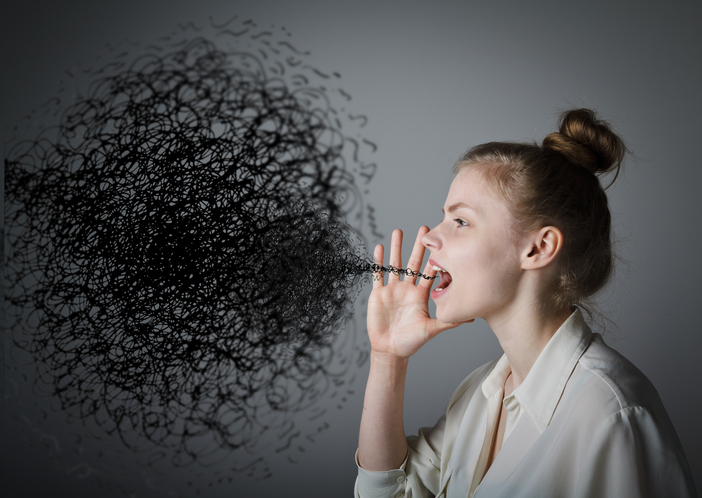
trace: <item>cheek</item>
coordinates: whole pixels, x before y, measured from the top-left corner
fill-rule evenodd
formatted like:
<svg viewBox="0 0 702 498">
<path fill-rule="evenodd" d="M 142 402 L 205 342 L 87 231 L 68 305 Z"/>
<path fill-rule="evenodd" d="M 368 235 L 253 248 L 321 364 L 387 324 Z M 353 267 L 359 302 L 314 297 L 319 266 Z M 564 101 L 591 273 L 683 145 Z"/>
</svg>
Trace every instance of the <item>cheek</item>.
<svg viewBox="0 0 702 498">
<path fill-rule="evenodd" d="M 475 257 L 472 266 L 471 274 L 466 275 L 469 283 L 472 282 L 482 287 L 481 291 L 492 294 L 497 293 L 502 293 L 507 289 L 514 287 L 521 273 L 520 268 L 519 259 L 513 246 L 502 244 L 486 244 Z"/>
</svg>

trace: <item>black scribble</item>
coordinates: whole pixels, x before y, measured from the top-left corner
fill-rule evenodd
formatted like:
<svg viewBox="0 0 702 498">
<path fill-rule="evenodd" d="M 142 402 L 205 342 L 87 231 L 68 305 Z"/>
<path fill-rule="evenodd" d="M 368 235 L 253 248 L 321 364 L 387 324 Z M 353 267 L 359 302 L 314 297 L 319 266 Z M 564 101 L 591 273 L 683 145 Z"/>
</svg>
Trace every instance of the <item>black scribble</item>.
<svg viewBox="0 0 702 498">
<path fill-rule="evenodd" d="M 306 69 L 310 70 L 316 74 L 318 76 L 324 79 L 329 79 L 330 77 L 329 75 L 317 69 L 310 66 L 304 66 L 304 69 Z"/>
<path fill-rule="evenodd" d="M 361 120 L 362 122 L 361 127 L 365 127 L 365 124 L 366 126 L 368 120 L 367 116 L 363 115 L 359 115 L 355 116 L 350 114 L 349 119 L 353 121 L 356 120 Z"/>
<path fill-rule="evenodd" d="M 285 444 L 275 450 L 276 453 L 280 453 L 282 451 L 286 450 L 291 447 L 292 441 L 295 437 L 300 437 L 301 433 L 298 431 L 294 433 L 289 435 Z"/>
<path fill-rule="evenodd" d="M 172 42 L 170 45 L 171 48 L 182 47 L 188 43 L 188 40 L 177 40 L 179 41 Z"/>
<path fill-rule="evenodd" d="M 237 32 L 229 30 L 224 30 L 217 34 L 218 37 L 226 36 L 230 36 L 235 38 L 240 37 L 248 33 L 249 29 L 247 28 Z"/>
<path fill-rule="evenodd" d="M 235 459 L 251 478 L 264 479 L 273 475 L 268 467 L 246 465 L 266 448 L 277 448 L 294 429 L 300 434 L 299 445 L 314 442 L 310 421 L 321 423 L 333 412 L 318 408 L 333 387 L 348 385 L 363 362 L 350 306 L 367 276 L 394 268 L 373 266 L 365 251 L 360 225 L 374 224 L 357 186 L 360 161 L 371 148 L 358 133 L 353 145 L 345 134 L 360 123 L 332 106 L 330 97 L 338 88 L 327 89 L 296 59 L 265 55 L 254 48 L 221 49 L 234 38 L 212 36 L 216 44 L 202 38 L 174 41 L 132 62 L 122 52 L 123 67 L 90 66 L 89 74 L 101 76 L 71 106 L 55 101 L 60 124 L 8 149 L 6 167 L 12 192 L 6 199 L 8 278 L 13 281 L 7 320 L 15 350 L 29 353 L 36 368 L 35 389 L 57 400 L 52 404 L 83 424 L 87 436 L 113 435 L 157 473 L 196 462 L 206 466 Z M 86 476 L 106 489 L 118 487 L 128 494 L 133 467 L 114 461 L 114 445 L 106 453 L 102 477 Z M 81 464 L 104 454 L 59 438 L 69 449 L 53 458 L 66 471 L 76 464 L 69 454 L 81 455 Z M 287 61 L 285 79 L 274 74 L 277 61 Z M 290 443 L 279 452 L 293 451 Z"/>
<path fill-rule="evenodd" d="M 350 101 L 352 100 L 351 95 L 342 89 L 339 89 L 339 93 L 348 101 Z"/>
<path fill-rule="evenodd" d="M 285 73 L 285 69 L 283 65 L 280 61 L 276 61 L 275 66 L 275 73 L 280 76 L 283 76 Z"/>
<path fill-rule="evenodd" d="M 419 271 L 408 268 L 398 268 L 391 265 L 383 266 L 374 263 L 365 271 L 375 273 L 374 279 L 382 278 L 385 272 L 398 276 L 402 275 L 406 277 L 414 278 L 419 277 L 426 280 L 433 280 L 437 278 L 437 276 L 429 276 Z"/>
<path fill-rule="evenodd" d="M 61 109 L 60 124 L 9 148 L 5 163 L 5 221 L 9 251 L 6 267 L 8 322 L 15 348 L 29 353 L 36 367 L 36 390 L 57 399 L 61 408 L 95 434 L 115 434 L 132 451 L 155 451 L 149 462 L 168 461 L 175 466 L 215 461 L 237 449 L 255 455 L 258 440 L 266 432 L 289 422 L 289 416 L 313 407 L 331 383 L 343 384 L 344 371 L 330 366 L 341 346 L 336 338 L 350 320 L 353 302 L 367 274 L 408 270 L 376 266 L 366 256 L 361 230 L 348 225 L 349 215 L 364 213 L 363 200 L 349 167 L 349 142 L 322 86 L 310 86 L 308 76 L 296 74 L 301 88 L 271 75 L 271 66 L 245 50 L 224 50 L 204 37 L 145 47 L 145 54 L 125 68 L 112 63 L 88 72 L 101 75 L 74 104 Z M 305 66 L 312 73 L 329 78 L 318 70 Z M 244 35 L 227 29 L 229 36 Z"/>
<path fill-rule="evenodd" d="M 296 54 L 301 55 L 307 56 L 310 55 L 310 51 L 306 51 L 302 52 L 297 49 L 290 43 L 286 41 L 279 41 L 278 44 L 286 47 Z"/>
<path fill-rule="evenodd" d="M 326 413 L 326 409 L 322 409 L 324 410 L 320 410 L 318 413 L 314 414 L 308 418 L 309 421 L 314 420 L 321 417 L 322 416 Z"/>
<path fill-rule="evenodd" d="M 252 39 L 255 40 L 262 37 L 266 36 L 267 37 L 271 36 L 273 34 L 269 31 L 264 31 L 266 32 L 261 32 L 257 34 L 251 36 Z"/>
<path fill-rule="evenodd" d="M 295 59 L 293 56 L 289 56 L 286 60 L 286 63 L 291 67 L 296 67 L 302 64 L 302 60 Z M 304 75 L 300 75 L 298 76 L 304 77 Z"/>
<path fill-rule="evenodd" d="M 375 152 L 377 151 L 377 144 L 369 140 L 364 138 L 362 141 L 367 145 L 371 147 L 372 151 Z"/>
<path fill-rule="evenodd" d="M 289 421 L 283 426 L 283 430 L 278 435 L 279 438 L 283 438 L 295 428 L 294 424 Z"/>
<path fill-rule="evenodd" d="M 164 48 L 160 46 L 152 44 L 148 45 L 144 48 L 148 51 L 161 52 L 165 51 L 164 50 Z M 88 72 L 90 71 L 89 69 Z"/>
<path fill-rule="evenodd" d="M 309 84 L 309 80 L 305 77 L 302 75 L 295 75 L 293 78 L 293 84 L 298 85 L 307 85 Z"/>
<path fill-rule="evenodd" d="M 363 170 L 359 175 L 366 180 L 366 184 L 370 183 L 375 175 L 377 168 L 377 163 L 368 163 L 370 164 L 361 163 L 361 169 Z"/>
<path fill-rule="evenodd" d="M 356 140 L 352 138 L 347 138 L 347 142 L 349 142 L 353 147 L 353 158 L 354 162 L 358 162 L 358 160 L 359 142 Z"/>
<path fill-rule="evenodd" d="M 372 236 L 377 240 L 381 240 L 385 238 L 384 234 L 383 234 L 378 231 L 378 227 L 375 215 L 375 209 L 370 203 L 367 207 L 367 214 L 370 231 Z"/>
<path fill-rule="evenodd" d="M 193 30 L 198 32 L 202 30 L 202 28 L 197 26 L 193 22 L 189 22 L 187 23 L 182 23 L 178 24 L 178 28 L 182 31 L 186 31 L 189 29 Z"/>
<path fill-rule="evenodd" d="M 61 101 L 58 97 L 52 97 L 43 104 L 41 106 L 42 110 L 48 107 L 54 107 L 59 105 Z"/>
<path fill-rule="evenodd" d="M 116 71 L 121 69 L 127 65 L 123 62 L 115 62 L 113 63 L 107 64 L 103 69 L 104 72 L 116 72 Z"/>
<path fill-rule="evenodd" d="M 211 26 L 216 29 L 220 31 L 223 27 L 224 28 L 238 19 L 238 15 L 234 15 L 234 16 L 228 19 L 224 22 L 220 24 L 216 22 L 214 18 L 210 16 L 208 19 Z"/>
</svg>

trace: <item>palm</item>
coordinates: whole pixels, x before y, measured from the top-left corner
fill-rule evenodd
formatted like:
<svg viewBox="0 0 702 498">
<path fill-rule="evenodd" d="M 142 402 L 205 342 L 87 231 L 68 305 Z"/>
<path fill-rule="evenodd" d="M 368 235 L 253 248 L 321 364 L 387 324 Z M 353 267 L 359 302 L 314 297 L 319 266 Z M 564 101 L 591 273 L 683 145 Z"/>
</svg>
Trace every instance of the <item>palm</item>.
<svg viewBox="0 0 702 498">
<path fill-rule="evenodd" d="M 374 290 L 369 299 L 367 327 L 372 348 L 377 351 L 407 358 L 413 354 L 430 339 L 428 331 L 431 319 L 428 313 L 426 292 L 412 284 L 400 282 L 396 284 L 390 284 Z"/>
</svg>

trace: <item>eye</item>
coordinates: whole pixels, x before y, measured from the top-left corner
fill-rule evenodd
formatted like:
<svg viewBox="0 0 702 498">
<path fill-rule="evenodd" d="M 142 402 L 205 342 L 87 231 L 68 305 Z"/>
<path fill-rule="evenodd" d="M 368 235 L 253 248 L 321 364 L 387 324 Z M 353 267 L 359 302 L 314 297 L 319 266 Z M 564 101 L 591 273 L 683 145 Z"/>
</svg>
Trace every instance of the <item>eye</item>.
<svg viewBox="0 0 702 498">
<path fill-rule="evenodd" d="M 457 218 L 453 220 L 457 225 L 457 227 L 462 227 L 469 226 L 469 223 L 464 220 L 460 219 L 461 218 Z"/>
</svg>

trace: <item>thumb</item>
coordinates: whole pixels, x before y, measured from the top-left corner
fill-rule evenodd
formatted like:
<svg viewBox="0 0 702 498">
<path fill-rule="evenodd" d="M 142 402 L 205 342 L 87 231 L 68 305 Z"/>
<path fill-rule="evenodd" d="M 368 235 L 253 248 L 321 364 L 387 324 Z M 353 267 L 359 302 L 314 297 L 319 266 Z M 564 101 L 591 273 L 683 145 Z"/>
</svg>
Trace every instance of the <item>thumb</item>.
<svg viewBox="0 0 702 498">
<path fill-rule="evenodd" d="M 446 330 L 454 328 L 465 323 L 471 323 L 475 320 L 473 319 L 463 322 L 443 322 L 437 319 L 430 319 L 427 324 L 427 341 L 433 338 L 440 333 Z"/>
</svg>

